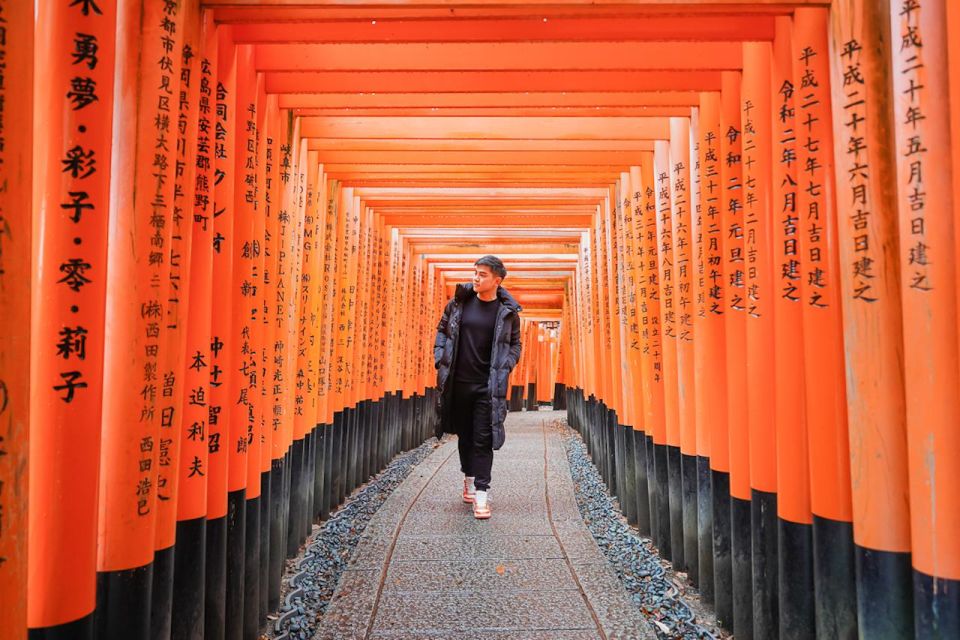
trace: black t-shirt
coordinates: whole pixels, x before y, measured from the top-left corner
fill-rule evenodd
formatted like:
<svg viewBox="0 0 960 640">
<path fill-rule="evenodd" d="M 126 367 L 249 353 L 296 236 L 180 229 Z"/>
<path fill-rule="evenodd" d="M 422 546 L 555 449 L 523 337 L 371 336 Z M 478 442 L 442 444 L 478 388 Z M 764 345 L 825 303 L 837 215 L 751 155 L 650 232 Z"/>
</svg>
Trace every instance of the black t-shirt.
<svg viewBox="0 0 960 640">
<path fill-rule="evenodd" d="M 481 300 L 476 296 L 472 296 L 464 303 L 461 319 L 455 381 L 487 382 L 489 378 L 491 356 L 496 319 L 500 304 L 499 299 L 487 302 Z"/>
</svg>

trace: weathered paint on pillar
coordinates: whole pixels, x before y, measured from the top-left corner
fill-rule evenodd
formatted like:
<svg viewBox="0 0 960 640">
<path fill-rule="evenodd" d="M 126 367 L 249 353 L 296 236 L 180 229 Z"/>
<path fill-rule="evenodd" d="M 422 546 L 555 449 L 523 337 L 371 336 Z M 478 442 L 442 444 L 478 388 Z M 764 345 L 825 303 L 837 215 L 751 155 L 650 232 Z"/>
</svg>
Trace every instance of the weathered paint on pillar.
<svg viewBox="0 0 960 640">
<path fill-rule="evenodd" d="M 0 76 L 0 136 L 5 141 L 0 153 L 0 311 L 0 517 L 0 602 L 6 603 L 0 612 L 0 633 L 13 640 L 27 637 L 28 517 L 28 484 L 30 377 L 23 374 L 24 364 L 30 361 L 31 316 L 32 212 L 33 192 L 34 106 L 33 102 L 34 36 L 33 14 L 29 4 L 6 0 L 0 3 L 0 14 L 5 22 L 5 36 L 0 45 L 0 58 L 6 62 Z"/>
<path fill-rule="evenodd" d="M 854 583 L 851 499 L 841 304 L 839 247 L 837 241 L 836 196 L 831 119 L 828 32 L 828 11 L 824 9 L 798 9 L 795 15 L 792 51 L 796 115 L 798 204 L 801 289 L 803 311 L 806 407 L 811 466 L 811 498 L 814 528 L 818 636 L 849 637 L 856 632 L 856 595 Z"/>
<path fill-rule="evenodd" d="M 910 561 L 910 516 L 903 361 L 903 341 L 898 254 L 895 151 L 887 141 L 893 124 L 890 64 L 890 17 L 888 3 L 856 1 L 839 5 L 831 12 L 833 112 L 844 116 L 834 123 L 840 261 L 851 468 L 851 483 L 860 631 L 865 637 L 906 637 L 913 631 Z"/>
<path fill-rule="evenodd" d="M 946 2 L 929 0 L 890 3 L 892 37 L 895 44 L 892 63 L 895 150 L 896 154 L 906 398 L 915 627 L 917 637 L 948 638 L 960 632 L 960 541 L 955 533 L 960 527 L 960 500 L 956 491 L 959 466 L 946 461 L 960 449 L 960 372 L 958 368 L 958 297 L 956 204 L 953 191 L 954 168 L 949 136 L 950 112 L 948 80 L 948 42 Z"/>
</svg>

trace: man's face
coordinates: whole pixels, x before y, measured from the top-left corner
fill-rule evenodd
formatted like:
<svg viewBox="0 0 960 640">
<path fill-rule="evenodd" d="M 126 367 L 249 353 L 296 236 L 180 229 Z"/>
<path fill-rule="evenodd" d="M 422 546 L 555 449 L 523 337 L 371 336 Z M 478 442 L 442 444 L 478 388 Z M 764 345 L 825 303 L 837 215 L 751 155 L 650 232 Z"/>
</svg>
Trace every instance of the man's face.
<svg viewBox="0 0 960 640">
<path fill-rule="evenodd" d="M 479 294 L 484 294 L 496 290 L 502 279 L 494 275 L 488 266 L 482 265 L 475 265 L 475 271 L 473 279 L 474 290 Z"/>
</svg>

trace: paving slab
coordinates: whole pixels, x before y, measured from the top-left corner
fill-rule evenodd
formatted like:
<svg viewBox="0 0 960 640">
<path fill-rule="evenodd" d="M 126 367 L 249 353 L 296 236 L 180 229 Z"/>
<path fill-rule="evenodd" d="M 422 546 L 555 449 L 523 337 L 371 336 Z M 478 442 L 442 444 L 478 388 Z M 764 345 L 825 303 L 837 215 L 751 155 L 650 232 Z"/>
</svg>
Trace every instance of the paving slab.
<svg viewBox="0 0 960 640">
<path fill-rule="evenodd" d="M 462 481 L 455 439 L 438 445 L 396 489 L 370 521 L 320 623 L 315 638 L 403 640 L 441 638 L 448 640 L 565 640 L 655 638 L 653 630 L 623 588 L 581 519 L 560 434 L 544 426 L 564 413 L 543 411 L 508 414 L 506 445 L 495 454 L 490 496 L 493 517 L 482 522 L 473 518 L 471 507 L 460 500 Z"/>
</svg>

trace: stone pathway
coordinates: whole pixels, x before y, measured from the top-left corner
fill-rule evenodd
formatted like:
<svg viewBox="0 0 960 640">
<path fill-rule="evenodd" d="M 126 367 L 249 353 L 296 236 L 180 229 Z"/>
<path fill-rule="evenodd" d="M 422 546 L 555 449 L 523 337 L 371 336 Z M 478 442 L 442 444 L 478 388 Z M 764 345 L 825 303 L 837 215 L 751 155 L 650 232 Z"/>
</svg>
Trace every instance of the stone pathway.
<svg viewBox="0 0 960 640">
<path fill-rule="evenodd" d="M 563 411 L 508 413 L 506 444 L 495 456 L 491 494 L 492 519 L 474 520 L 470 506 L 461 502 L 462 479 L 455 440 L 440 444 L 399 486 L 371 520 L 319 626 L 315 639 L 412 639 L 566 640 L 654 638 L 653 631 L 633 604 L 584 525 L 576 504 L 570 472 L 559 434 L 543 425 L 564 415 Z"/>
</svg>

